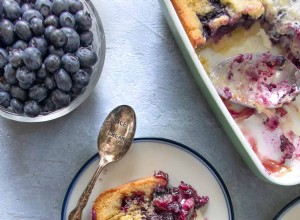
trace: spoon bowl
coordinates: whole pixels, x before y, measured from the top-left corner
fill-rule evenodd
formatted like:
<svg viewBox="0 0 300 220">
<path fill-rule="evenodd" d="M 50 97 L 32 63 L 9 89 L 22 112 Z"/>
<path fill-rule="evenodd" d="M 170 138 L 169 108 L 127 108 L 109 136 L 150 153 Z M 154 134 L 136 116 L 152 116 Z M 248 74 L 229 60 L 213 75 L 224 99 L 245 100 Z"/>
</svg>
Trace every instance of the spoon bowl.
<svg viewBox="0 0 300 220">
<path fill-rule="evenodd" d="M 115 162 L 123 158 L 128 151 L 132 143 L 135 134 L 136 126 L 136 118 L 134 110 L 129 106 L 125 105 L 121 105 L 112 110 L 103 123 L 98 136 L 98 152 L 100 159 L 99 164 L 92 178 L 89 183 L 86 187 L 78 201 L 77 205 L 74 210 L 70 212 L 68 219 L 71 220 L 81 220 L 82 211 L 86 205 L 93 188 L 100 174 L 104 167 L 110 163 Z"/>
<path fill-rule="evenodd" d="M 132 143 L 134 137 L 136 126 L 136 117 L 134 112 L 132 108 L 128 106 L 124 105 L 116 108 L 108 115 L 101 128 L 98 137 L 98 151 L 100 158 L 100 163 L 103 162 L 108 163 L 115 162 L 119 160 L 126 154 L 130 147 Z"/>
<path fill-rule="evenodd" d="M 280 55 L 273 55 L 269 53 L 265 53 L 261 54 L 241 54 L 227 59 L 218 64 L 211 72 L 209 76 L 214 86 L 221 97 L 247 107 L 255 108 L 259 110 L 277 108 L 294 100 L 299 93 L 300 77 L 300 71 L 290 60 Z"/>
</svg>

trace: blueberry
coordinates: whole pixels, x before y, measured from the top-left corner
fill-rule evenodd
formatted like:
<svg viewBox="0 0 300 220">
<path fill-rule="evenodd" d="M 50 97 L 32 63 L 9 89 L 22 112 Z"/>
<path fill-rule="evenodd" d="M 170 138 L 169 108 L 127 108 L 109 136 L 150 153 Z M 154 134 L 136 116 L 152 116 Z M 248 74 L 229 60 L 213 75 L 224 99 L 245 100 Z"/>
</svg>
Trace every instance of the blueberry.
<svg viewBox="0 0 300 220">
<path fill-rule="evenodd" d="M 9 107 L 11 98 L 9 94 L 10 93 L 4 92 L 0 92 L 0 105 L 1 105 L 5 107 Z"/>
<path fill-rule="evenodd" d="M 9 54 L 9 62 L 12 66 L 12 67 L 16 68 L 20 67 L 23 63 L 23 51 L 19 49 L 13 49 Z"/>
<path fill-rule="evenodd" d="M 21 9 L 18 3 L 12 0 L 3 0 L 3 11 L 6 18 L 12 21 L 14 21 L 18 19 L 20 17 L 21 13 Z"/>
<path fill-rule="evenodd" d="M 93 33 L 90 31 L 85 31 L 81 33 L 80 36 L 80 42 L 81 46 L 86 47 L 91 45 L 93 41 Z"/>
<path fill-rule="evenodd" d="M 47 16 L 51 13 L 51 9 L 52 3 L 48 0 L 37 0 L 35 3 L 34 8 L 35 6 L 35 9 L 39 11 L 42 15 L 46 17 Z"/>
<path fill-rule="evenodd" d="M 80 68 L 89 74 L 90 77 L 92 75 L 94 70 L 93 67 L 83 67 L 85 68 Z"/>
<path fill-rule="evenodd" d="M 7 92 L 9 92 L 11 87 L 11 86 L 7 81 L 4 81 L 0 82 L 0 91 Z"/>
<path fill-rule="evenodd" d="M 66 34 L 67 38 L 67 43 L 63 48 L 66 53 L 72 53 L 76 51 L 79 47 L 80 43 L 80 38 L 78 34 L 74 29 L 68 27 L 64 27 L 60 29 Z"/>
<path fill-rule="evenodd" d="M 47 76 L 44 81 L 44 84 L 47 89 L 52 90 L 55 88 L 56 88 L 56 84 L 53 76 Z"/>
<path fill-rule="evenodd" d="M 29 101 L 25 103 L 24 108 L 24 112 L 27 116 L 31 117 L 35 117 L 39 115 L 41 110 L 40 105 L 35 101 Z"/>
<path fill-rule="evenodd" d="M 75 16 L 76 23 L 77 25 L 77 29 L 80 31 L 85 31 L 89 30 L 92 26 L 92 21 L 91 17 L 89 13 L 85 12 L 82 10 L 81 10 L 77 12 Z"/>
<path fill-rule="evenodd" d="M 62 48 L 56 48 L 52 45 L 48 47 L 48 50 L 49 54 L 53 54 L 56 55 L 61 58 L 65 53 L 64 52 Z"/>
<path fill-rule="evenodd" d="M 33 5 L 30 3 L 24 3 L 21 7 L 21 11 L 22 15 L 25 11 L 32 9 L 33 9 Z"/>
<path fill-rule="evenodd" d="M 37 48 L 33 47 L 29 47 L 25 49 L 23 53 L 23 61 L 28 69 L 32 70 L 36 70 L 39 69 L 42 64 L 42 58 L 41 53 Z"/>
<path fill-rule="evenodd" d="M 13 49 L 13 47 L 12 46 L 8 46 L 7 45 L 6 50 L 8 53 L 12 51 Z"/>
<path fill-rule="evenodd" d="M 44 64 L 42 64 L 42 66 L 36 71 L 36 75 L 41 79 L 43 79 L 47 77 L 48 75 L 48 73 L 46 69 Z"/>
<path fill-rule="evenodd" d="M 4 69 L 4 76 L 6 80 L 9 84 L 14 84 L 18 82 L 16 76 L 16 69 L 14 68 L 13 67 L 11 64 L 7 64 Z"/>
<path fill-rule="evenodd" d="M 15 113 L 19 114 L 23 114 L 24 110 L 23 112 L 23 105 L 19 100 L 15 99 L 11 99 L 10 104 L 10 106 Z"/>
<path fill-rule="evenodd" d="M 74 17 L 71 13 L 67 12 L 63 12 L 60 16 L 59 19 L 60 25 L 63 27 L 70 27 L 74 29 L 76 24 L 75 18 Z"/>
<path fill-rule="evenodd" d="M 162 215 L 162 219 L 167 220 L 175 220 L 176 219 L 174 215 L 171 213 L 165 213 Z M 179 209 L 178 212 L 180 212 Z"/>
<path fill-rule="evenodd" d="M 43 104 L 42 102 L 45 111 L 47 112 L 51 112 L 55 110 L 56 108 L 53 102 L 50 97 L 48 99 L 47 97 L 44 101 L 43 99 Z"/>
<path fill-rule="evenodd" d="M 71 89 L 72 85 L 72 81 L 70 76 L 65 70 L 61 68 L 56 72 L 54 74 L 54 78 L 57 86 L 60 90 L 68 92 Z"/>
<path fill-rule="evenodd" d="M 1 68 L 3 69 L 8 62 L 8 54 L 6 50 L 2 48 L 0 48 L 0 68 Z"/>
<path fill-rule="evenodd" d="M 84 8 L 83 3 L 79 0 L 68 0 L 69 4 L 69 12 L 73 14 L 76 14 L 77 11 L 85 9 Z"/>
<path fill-rule="evenodd" d="M 30 26 L 31 30 L 35 36 L 39 36 L 43 35 L 45 31 L 45 27 L 44 27 L 42 19 L 35 17 L 30 20 Z"/>
<path fill-rule="evenodd" d="M 50 35 L 50 41 L 54 47 L 59 48 L 64 46 L 67 42 L 67 37 L 65 33 L 61 30 L 59 29 L 57 29 L 53 31 Z"/>
<path fill-rule="evenodd" d="M 61 108 L 66 106 L 69 105 L 71 100 L 69 95 L 66 93 L 58 89 L 56 89 L 52 91 L 50 95 L 52 101 L 56 107 L 57 108 Z"/>
<path fill-rule="evenodd" d="M 21 5 L 22 4 L 24 0 L 13 0 L 19 5 Z"/>
<path fill-rule="evenodd" d="M 43 20 L 44 19 L 41 13 L 38 11 L 34 9 L 28 9 L 30 10 L 26 10 L 23 14 L 22 16 L 22 20 L 23 20 L 29 23 L 31 19 L 35 17 L 39 18 Z"/>
<path fill-rule="evenodd" d="M 79 59 L 81 67 L 89 67 L 94 65 L 97 61 L 97 55 L 94 50 L 90 47 L 81 47 L 76 51 L 76 55 Z"/>
<path fill-rule="evenodd" d="M 29 93 L 28 94 L 31 99 L 35 101 L 40 102 L 46 98 L 48 94 L 48 89 L 43 85 L 38 84 L 34 86 L 29 89 Z"/>
<path fill-rule="evenodd" d="M 32 34 L 29 23 L 25 21 L 21 20 L 20 20 L 15 23 L 15 25 L 14 30 L 16 34 L 17 34 L 19 38 L 23 40 L 28 41 L 32 38 Z"/>
<path fill-rule="evenodd" d="M 56 30 L 56 27 L 55 27 L 51 25 L 47 27 L 46 28 L 44 33 L 44 37 L 50 44 L 50 37 L 52 33 Z"/>
<path fill-rule="evenodd" d="M 54 72 L 58 70 L 60 68 L 61 64 L 60 58 L 57 55 L 51 54 L 49 55 L 45 58 L 44 63 L 46 70 L 53 73 Z"/>
<path fill-rule="evenodd" d="M 11 22 L 11 21 L 4 19 L 3 18 L 0 22 L 0 42 L 7 46 L 12 45 L 14 42 L 15 37 L 14 30 L 14 26 Z"/>
<path fill-rule="evenodd" d="M 67 0 L 53 0 L 52 5 L 52 10 L 51 8 L 52 14 L 53 14 L 57 16 L 59 16 L 62 12 L 69 11 L 69 4 Z"/>
<path fill-rule="evenodd" d="M 80 88 L 75 85 L 73 86 L 72 87 L 70 91 L 71 97 L 74 99 L 75 98 L 82 93 L 84 88 Z"/>
<path fill-rule="evenodd" d="M 30 40 L 29 45 L 29 47 L 33 47 L 38 49 L 40 52 L 42 57 L 46 55 L 48 47 L 48 44 L 46 40 L 42 37 L 34 37 Z"/>
<path fill-rule="evenodd" d="M 36 77 L 36 79 L 33 85 L 39 84 L 43 84 L 44 83 L 44 79 L 38 77 L 37 75 L 37 71 L 35 71 Z"/>
<path fill-rule="evenodd" d="M 18 99 L 18 100 L 23 102 L 26 101 L 27 97 L 27 92 L 23 89 L 18 86 L 12 86 L 10 90 L 11 96 L 14 98 Z"/>
<path fill-rule="evenodd" d="M 24 50 L 28 47 L 28 43 L 22 40 L 20 40 L 16 41 L 13 45 L 13 49 L 19 49 Z"/>
<path fill-rule="evenodd" d="M 58 27 L 59 21 L 57 16 L 53 15 L 48 15 L 50 16 L 47 16 L 44 22 L 44 26 L 46 27 L 51 26 Z"/>
<path fill-rule="evenodd" d="M 61 59 L 61 61 L 63 69 L 70 73 L 75 73 L 79 70 L 80 66 L 79 60 L 75 55 L 68 53 L 64 55 Z"/>
<path fill-rule="evenodd" d="M 80 70 L 76 72 L 76 73 L 72 75 L 72 79 L 75 85 L 74 86 L 79 88 L 83 88 L 87 86 L 89 82 L 90 78 L 88 73 L 81 69 Z"/>
<path fill-rule="evenodd" d="M 25 83 L 19 82 L 19 85 L 22 89 L 27 90 L 31 88 L 32 84 Z"/>
<path fill-rule="evenodd" d="M 32 71 L 31 71 L 25 67 L 21 67 L 17 69 L 16 74 L 16 78 L 18 79 L 20 87 L 24 89 L 27 89 L 31 87 L 31 86 L 34 82 L 36 78 L 36 74 Z"/>
<path fill-rule="evenodd" d="M 0 19 L 3 15 L 3 1 L 0 1 Z"/>
</svg>

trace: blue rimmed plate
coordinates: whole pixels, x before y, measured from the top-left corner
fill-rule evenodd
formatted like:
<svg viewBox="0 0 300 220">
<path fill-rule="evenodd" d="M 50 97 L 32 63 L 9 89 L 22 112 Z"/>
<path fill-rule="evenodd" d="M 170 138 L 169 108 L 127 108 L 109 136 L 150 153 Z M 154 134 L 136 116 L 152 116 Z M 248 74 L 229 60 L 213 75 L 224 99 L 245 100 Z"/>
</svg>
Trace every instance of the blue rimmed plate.
<svg viewBox="0 0 300 220">
<path fill-rule="evenodd" d="M 274 218 L 274 220 L 299 220 L 300 218 L 300 197 L 297 197 L 297 198 L 293 200 L 284 207 Z"/>
<path fill-rule="evenodd" d="M 158 138 L 136 138 L 126 156 L 121 160 L 115 163 L 109 164 L 101 174 L 97 182 L 86 207 L 83 212 L 82 219 L 85 220 L 91 219 L 91 210 L 93 202 L 100 193 L 110 188 L 141 178 L 152 175 L 156 171 L 161 170 L 169 174 L 170 182 L 171 185 L 177 185 L 182 181 L 191 184 L 197 191 L 199 195 L 205 195 L 209 196 L 209 203 L 201 209 L 197 219 L 207 219 L 230 220 L 234 219 L 233 209 L 229 193 L 221 177 L 209 162 L 202 156 L 188 147 L 179 143 L 169 140 Z M 70 211 L 74 208 L 83 190 L 88 183 L 97 167 L 100 158 L 95 153 L 82 167 L 78 172 L 72 181 L 66 193 L 62 208 L 61 219 L 66 220 Z"/>
</svg>

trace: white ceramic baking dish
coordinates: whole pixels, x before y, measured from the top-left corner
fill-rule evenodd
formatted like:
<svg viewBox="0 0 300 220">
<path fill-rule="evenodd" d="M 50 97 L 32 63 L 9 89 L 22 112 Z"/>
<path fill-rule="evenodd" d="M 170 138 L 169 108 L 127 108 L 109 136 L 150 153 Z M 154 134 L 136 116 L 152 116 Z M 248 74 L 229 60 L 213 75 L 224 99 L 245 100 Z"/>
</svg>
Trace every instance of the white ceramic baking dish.
<svg viewBox="0 0 300 220">
<path fill-rule="evenodd" d="M 181 51 L 197 83 L 210 106 L 222 125 L 230 139 L 249 167 L 258 177 L 270 183 L 281 185 L 295 185 L 300 183 L 300 170 L 296 169 L 291 170 L 289 173 L 282 175 L 270 175 L 266 170 L 262 163 L 253 150 L 247 140 L 234 120 L 218 94 L 212 84 L 200 60 L 192 46 L 180 21 L 174 9 L 170 0 L 159 0 L 160 5 L 170 28 Z M 223 159 L 227 159 L 225 155 Z"/>
</svg>

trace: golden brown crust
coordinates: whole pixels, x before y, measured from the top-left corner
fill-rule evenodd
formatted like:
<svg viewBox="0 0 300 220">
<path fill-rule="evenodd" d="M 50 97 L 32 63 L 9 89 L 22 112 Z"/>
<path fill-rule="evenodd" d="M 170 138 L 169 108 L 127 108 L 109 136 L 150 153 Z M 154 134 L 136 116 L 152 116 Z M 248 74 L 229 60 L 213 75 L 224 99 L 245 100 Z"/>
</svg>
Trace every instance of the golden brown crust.
<svg viewBox="0 0 300 220">
<path fill-rule="evenodd" d="M 171 0 L 174 8 L 184 28 L 193 47 L 196 48 L 203 46 L 207 40 L 203 30 L 204 24 L 200 21 L 199 17 L 204 17 L 211 14 L 215 10 L 217 10 L 214 5 L 207 0 Z M 208 27 L 212 34 L 216 33 L 219 27 L 238 22 L 240 18 L 244 15 L 246 15 L 253 19 L 258 19 L 265 13 L 265 9 L 262 0 L 221 0 L 218 7 L 224 9 L 225 14 L 220 14 L 208 21 Z"/>
<path fill-rule="evenodd" d="M 201 45 L 205 44 L 206 40 L 206 39 L 203 35 L 203 28 L 201 23 L 197 16 L 196 12 L 194 12 L 191 6 L 190 8 L 186 0 L 171 0 L 177 14 L 184 28 L 193 47 L 196 48 L 200 45 Z"/>
<path fill-rule="evenodd" d="M 155 187 L 159 185 L 163 185 L 164 186 L 168 184 L 167 180 L 161 178 L 157 178 L 153 176 L 130 182 L 122 185 L 108 190 L 100 194 L 95 201 L 93 207 L 94 212 L 96 216 L 95 220 L 99 220 L 130 219 L 140 219 L 141 217 L 137 213 L 135 217 L 127 215 L 121 211 L 122 199 L 126 196 L 131 196 L 135 192 L 144 192 L 146 197 L 150 197 Z"/>
<path fill-rule="evenodd" d="M 213 11 L 214 9 L 214 8 L 209 1 L 210 0 L 186 0 L 186 2 L 191 9 L 198 15 L 200 15 L 204 16 L 209 13 Z"/>
<path fill-rule="evenodd" d="M 240 17 L 243 15 L 247 15 L 254 19 L 258 19 L 259 18 L 264 14 L 265 10 L 261 0 L 242 0 L 244 1 L 238 0 L 221 0 L 222 5 L 226 5 L 233 10 L 235 14 L 239 17 Z"/>
</svg>

